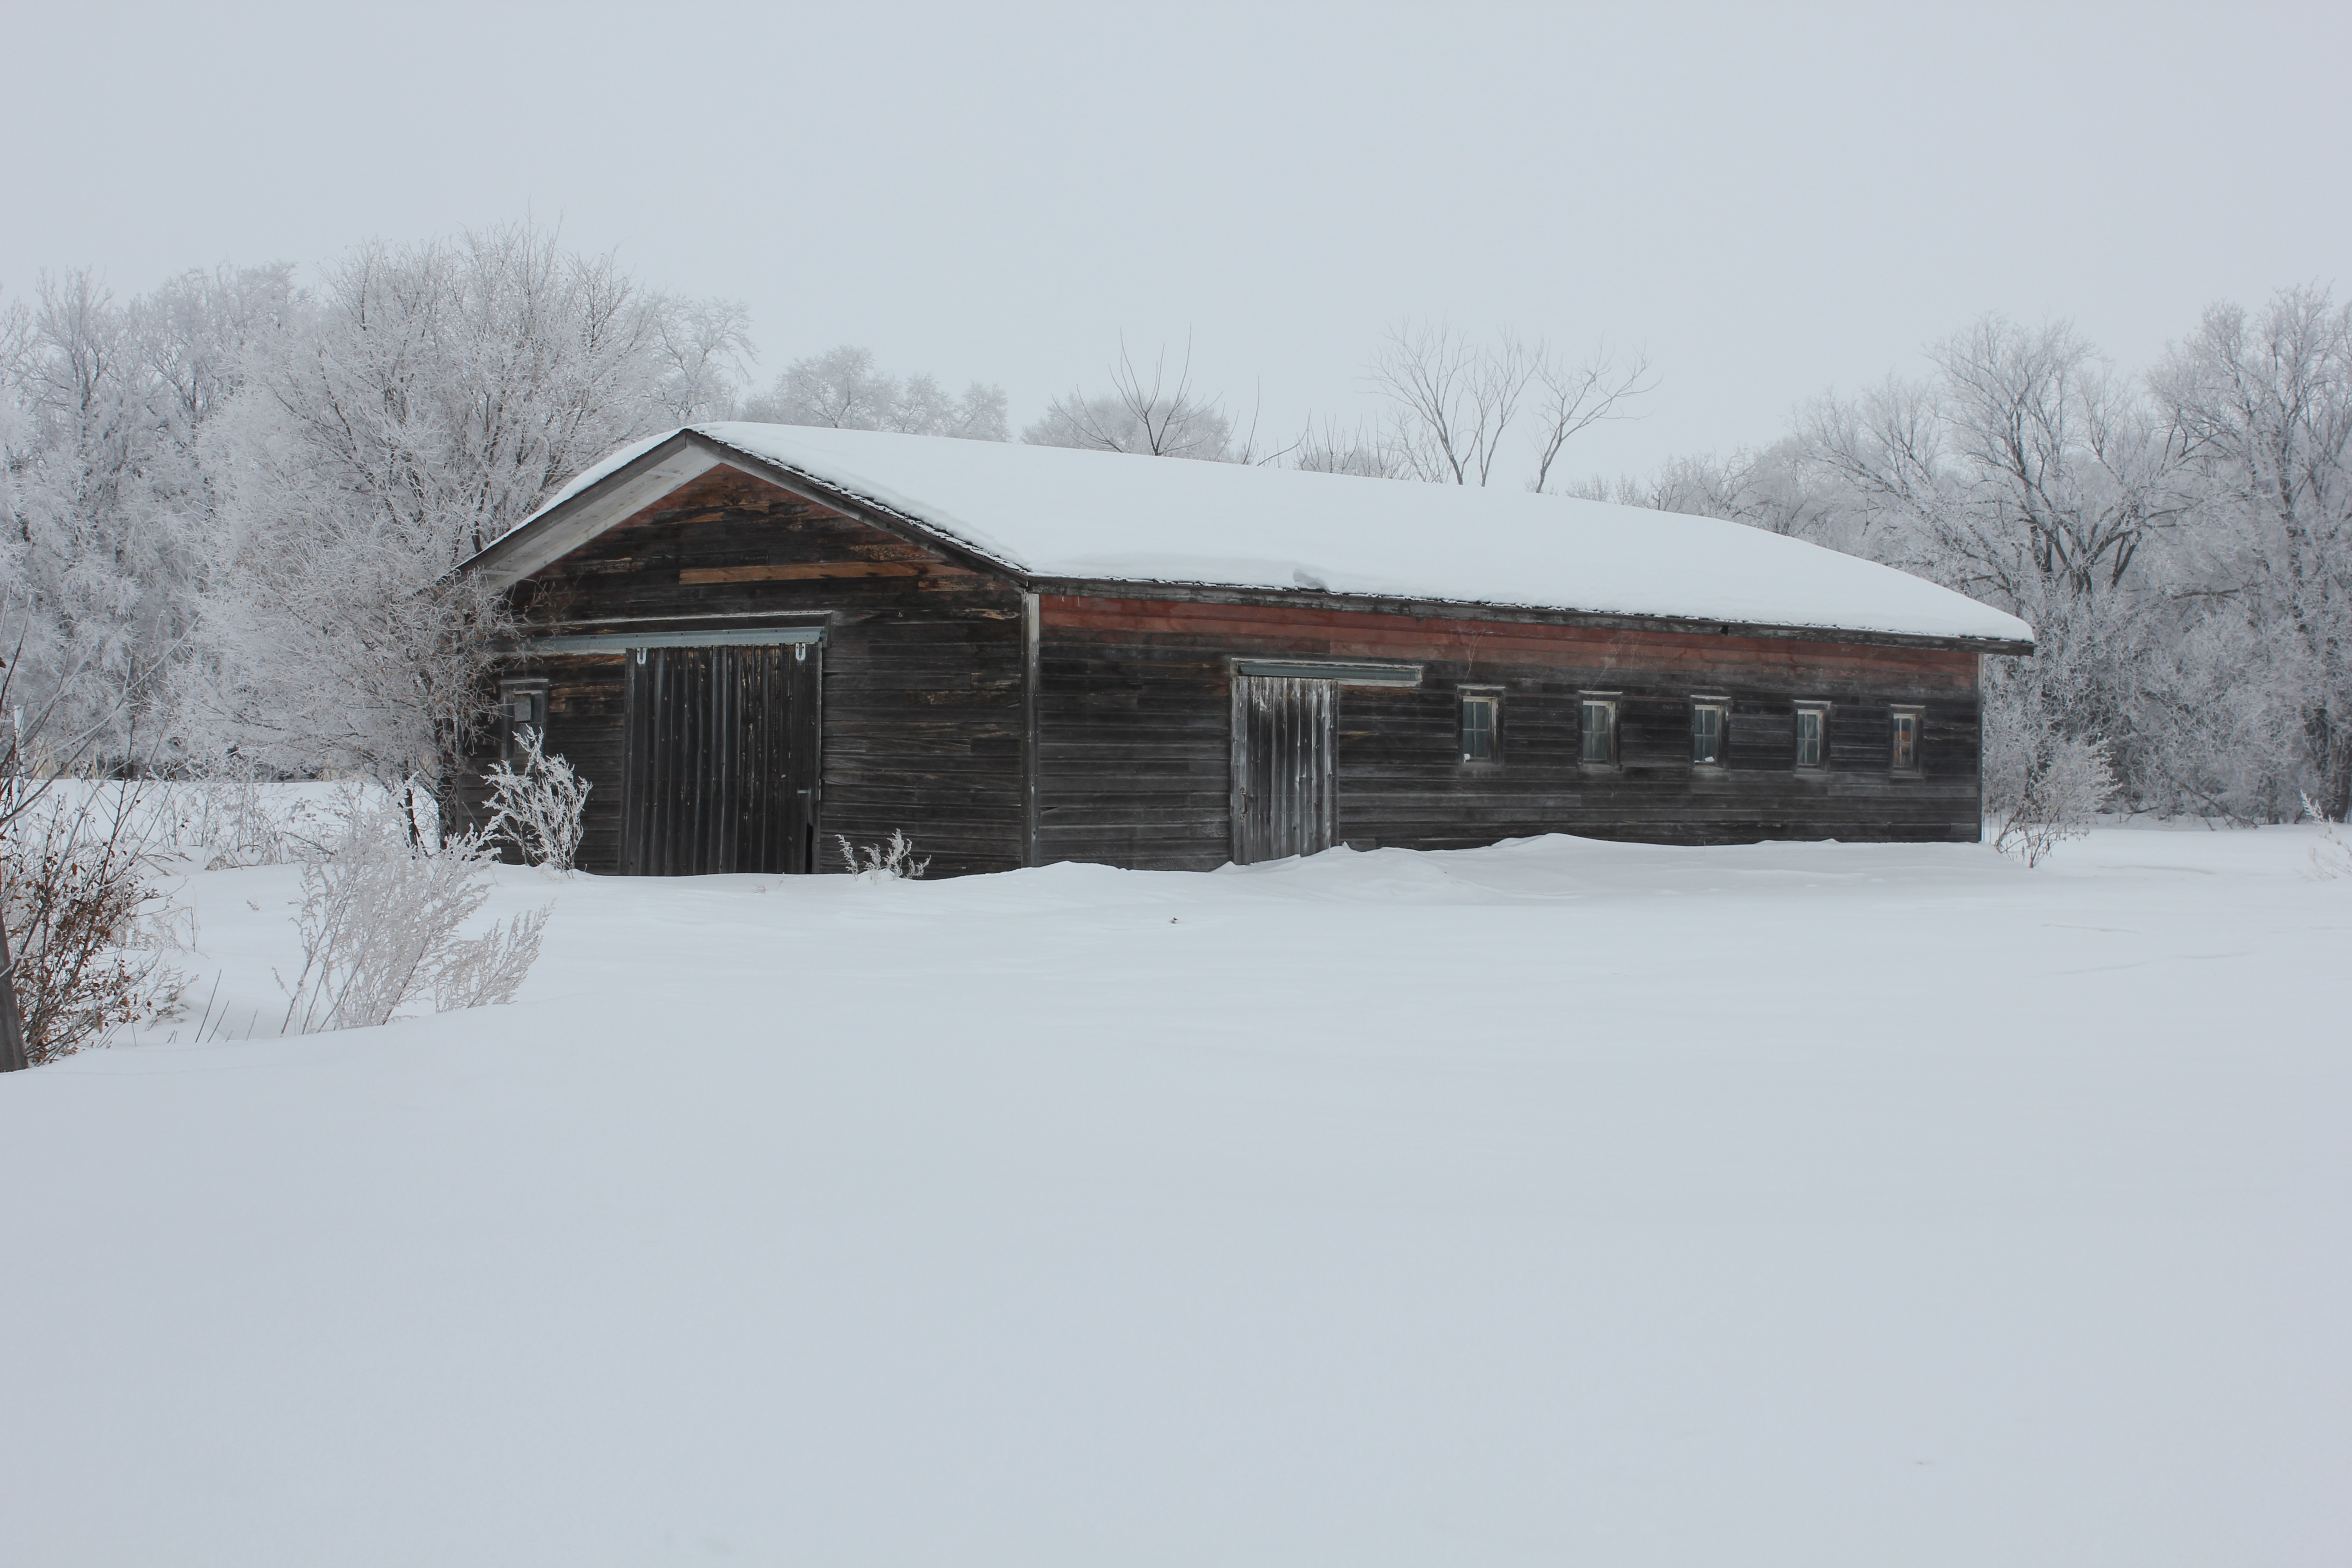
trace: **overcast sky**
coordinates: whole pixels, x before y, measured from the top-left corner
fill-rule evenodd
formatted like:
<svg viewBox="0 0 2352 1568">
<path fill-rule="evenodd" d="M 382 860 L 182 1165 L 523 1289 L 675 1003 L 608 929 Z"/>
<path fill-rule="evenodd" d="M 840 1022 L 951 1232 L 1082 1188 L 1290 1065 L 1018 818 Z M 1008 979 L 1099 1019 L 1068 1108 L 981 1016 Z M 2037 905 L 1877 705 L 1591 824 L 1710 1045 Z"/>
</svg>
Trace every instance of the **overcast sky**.
<svg viewBox="0 0 2352 1568">
<path fill-rule="evenodd" d="M 1985 312 L 2072 317 L 2126 369 L 2137 369 L 2216 299 L 2255 300 L 2284 283 L 2343 281 L 2352 235 L 2344 158 L 2352 5 L 2071 6 L 1250 5 L 260 6 L 14 5 L 7 16 L 0 290 L 28 291 L 41 269 L 91 264 L 125 295 L 193 265 L 326 258 L 363 237 L 413 239 L 532 215 L 667 289 L 745 301 L 766 369 L 845 341 L 872 346 L 887 367 L 1003 383 L 1018 424 L 1074 381 L 1097 384 L 1122 333 L 1138 351 L 1192 338 L 1196 380 L 1272 427 L 1370 412 L 1360 373 L 1383 326 L 1407 316 L 1646 350 L 1661 378 L 1639 421 L 1584 437 L 1570 471 L 1643 469 L 1666 455 L 1771 440 L 1796 398 L 1917 368 L 1920 347 Z"/>
</svg>

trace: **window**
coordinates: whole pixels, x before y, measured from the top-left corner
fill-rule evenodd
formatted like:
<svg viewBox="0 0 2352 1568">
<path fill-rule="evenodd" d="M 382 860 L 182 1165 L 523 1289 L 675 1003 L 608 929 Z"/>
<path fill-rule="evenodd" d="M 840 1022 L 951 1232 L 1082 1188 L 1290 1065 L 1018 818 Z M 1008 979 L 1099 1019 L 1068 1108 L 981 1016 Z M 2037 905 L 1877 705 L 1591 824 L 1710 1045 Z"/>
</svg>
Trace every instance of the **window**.
<svg viewBox="0 0 2352 1568">
<path fill-rule="evenodd" d="M 1717 767 L 1723 765 L 1727 705 L 1719 700 L 1698 699 L 1694 701 L 1692 712 L 1692 762 L 1695 767 Z"/>
<path fill-rule="evenodd" d="M 1499 696 L 1492 694 L 1465 693 L 1461 696 L 1460 732 L 1461 759 L 1464 763 L 1491 763 L 1498 761 L 1498 720 Z"/>
<path fill-rule="evenodd" d="M 502 755 L 511 766 L 520 756 L 520 731 L 526 727 L 544 733 L 548 714 L 548 682 L 544 679 L 510 679 L 500 682 L 499 716 L 503 723 Z"/>
<path fill-rule="evenodd" d="M 1580 700 L 1580 761 L 1585 764 L 1612 765 L 1617 762 L 1617 702 L 1611 699 L 1587 696 Z"/>
<path fill-rule="evenodd" d="M 1795 765 L 1799 770 L 1820 771 L 1827 767 L 1827 728 L 1829 710 L 1825 704 L 1799 704 L 1795 713 Z"/>
<path fill-rule="evenodd" d="M 1919 742 L 1922 714 L 1918 709 L 1896 708 L 1892 710 L 1890 769 L 1896 773 L 1916 774 L 1921 771 L 1919 757 Z"/>
</svg>

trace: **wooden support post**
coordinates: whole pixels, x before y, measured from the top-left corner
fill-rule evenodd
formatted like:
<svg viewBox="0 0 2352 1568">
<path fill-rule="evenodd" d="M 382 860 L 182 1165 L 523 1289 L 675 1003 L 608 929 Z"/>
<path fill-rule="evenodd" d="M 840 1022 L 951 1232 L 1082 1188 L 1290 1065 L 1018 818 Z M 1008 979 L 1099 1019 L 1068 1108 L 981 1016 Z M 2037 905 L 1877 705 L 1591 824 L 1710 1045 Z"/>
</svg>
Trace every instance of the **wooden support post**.
<svg viewBox="0 0 2352 1568">
<path fill-rule="evenodd" d="M 1022 863 L 1031 868 L 1040 864 L 1040 784 L 1039 723 L 1041 609 L 1039 594 L 1026 591 L 1021 595 L 1023 632 Z"/>
</svg>

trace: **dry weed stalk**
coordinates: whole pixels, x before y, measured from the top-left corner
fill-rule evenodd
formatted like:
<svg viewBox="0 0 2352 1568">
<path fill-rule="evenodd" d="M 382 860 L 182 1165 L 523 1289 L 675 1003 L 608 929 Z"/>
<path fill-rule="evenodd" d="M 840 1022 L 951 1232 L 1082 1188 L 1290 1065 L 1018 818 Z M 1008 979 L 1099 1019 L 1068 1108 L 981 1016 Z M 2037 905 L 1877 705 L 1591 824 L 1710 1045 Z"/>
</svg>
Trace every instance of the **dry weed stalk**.
<svg viewBox="0 0 2352 1568">
<path fill-rule="evenodd" d="M 479 835 L 448 838 L 432 854 L 416 846 L 405 812 L 399 805 L 354 805 L 341 842 L 331 857 L 303 867 L 303 901 L 298 918 L 307 963 L 289 992 L 286 1032 L 303 1033 L 380 1025 L 401 1016 L 402 1009 L 430 995 L 439 1011 L 510 1002 L 539 953 L 549 910 L 521 914 L 478 937 L 461 940 L 456 933 L 488 899 L 490 854 Z"/>
<path fill-rule="evenodd" d="M 2308 793 L 2304 793 L 2302 802 L 2305 816 L 2320 826 L 2320 843 L 2311 847 L 2310 858 L 2316 880 L 2329 880 L 2352 875 L 2352 845 L 2337 835 L 2336 823 L 2330 819 Z"/>
<path fill-rule="evenodd" d="M 919 879 L 925 875 L 930 858 L 914 858 L 912 842 L 899 830 L 895 828 L 886 843 L 856 847 L 845 836 L 835 836 L 845 868 L 850 874 L 882 880 Z"/>
</svg>

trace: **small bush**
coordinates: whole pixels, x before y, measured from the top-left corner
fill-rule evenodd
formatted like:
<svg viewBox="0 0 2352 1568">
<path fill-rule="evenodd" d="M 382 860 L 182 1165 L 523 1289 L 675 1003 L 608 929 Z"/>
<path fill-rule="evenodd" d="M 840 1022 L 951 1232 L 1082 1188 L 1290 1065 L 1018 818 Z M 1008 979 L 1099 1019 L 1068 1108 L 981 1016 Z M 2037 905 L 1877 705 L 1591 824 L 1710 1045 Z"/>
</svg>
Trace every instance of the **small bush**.
<svg viewBox="0 0 2352 1568">
<path fill-rule="evenodd" d="M 2310 853 L 2315 876 L 2323 881 L 2352 875 L 2352 846 L 2338 835 L 2336 825 L 2306 792 L 2302 797 L 2305 816 L 2320 826 L 2320 843 L 2313 847 Z"/>
<path fill-rule="evenodd" d="M 1985 715 L 1984 798 L 1997 849 L 2035 867 L 2063 840 L 2086 835 L 2117 788 L 2105 746 L 2097 740 L 2063 733 L 2048 716 L 2021 706 L 1992 706 Z"/>
<path fill-rule="evenodd" d="M 15 813 L 0 831 L 0 875 L 5 878 L 5 912 L 27 1062 L 35 1066 L 107 1043 L 120 1029 L 167 1012 L 178 1000 L 184 979 L 162 962 L 173 908 L 153 885 L 139 825 L 138 786 L 73 781 L 52 784 L 43 798 Z"/>
<path fill-rule="evenodd" d="M 485 839 L 511 843 L 527 863 L 561 873 L 572 869 L 582 837 L 585 798 L 593 785 L 581 778 L 563 757 L 545 754 L 541 732 L 526 725 L 518 731 L 524 764 L 519 771 L 501 761 L 492 765 L 486 778 L 493 792 L 493 811 L 482 832 Z"/>
<path fill-rule="evenodd" d="M 341 840 L 328 858 L 304 866 L 302 905 L 297 918 L 307 963 L 289 993 L 286 1030 L 301 1034 L 387 1023 L 429 994 L 439 1011 L 510 1002 L 538 955 L 548 913 L 544 909 L 519 916 L 480 937 L 461 940 L 456 933 L 488 899 L 490 853 L 479 835 L 446 838 L 434 853 L 417 845 L 408 812 L 402 805 L 354 804 Z"/>
<path fill-rule="evenodd" d="M 853 875 L 881 880 L 919 879 L 927 872 L 929 858 L 914 858 L 912 842 L 896 828 L 885 844 L 856 847 L 845 837 L 835 836 L 845 869 Z"/>
</svg>

